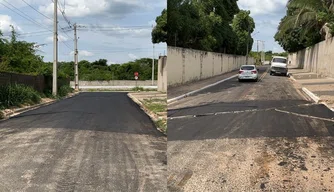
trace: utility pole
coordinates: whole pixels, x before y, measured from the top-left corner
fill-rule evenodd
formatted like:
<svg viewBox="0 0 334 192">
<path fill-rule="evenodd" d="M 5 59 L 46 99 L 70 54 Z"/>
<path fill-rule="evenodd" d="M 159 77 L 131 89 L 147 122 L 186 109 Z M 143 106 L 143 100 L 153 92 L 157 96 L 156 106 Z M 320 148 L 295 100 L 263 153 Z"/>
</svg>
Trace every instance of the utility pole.
<svg viewBox="0 0 334 192">
<path fill-rule="evenodd" d="M 154 55 L 155 53 L 154 52 L 155 46 L 153 42 L 153 50 L 152 63 L 152 87 L 154 84 Z"/>
<path fill-rule="evenodd" d="M 152 86 L 154 86 L 154 53 L 155 55 L 154 51 L 155 47 L 154 42 L 152 42 L 153 46 L 153 50 L 152 61 Z M 152 31 L 154 27 L 154 26 L 153 24 L 152 27 Z"/>
<path fill-rule="evenodd" d="M 54 53 L 53 70 L 53 84 L 52 91 L 53 95 L 57 96 L 57 72 L 58 54 L 58 21 L 57 8 L 58 0 L 54 0 Z"/>
<path fill-rule="evenodd" d="M 257 54 L 261 57 L 260 53 L 259 52 L 259 40 L 255 40 L 257 41 Z M 261 58 L 260 59 L 261 61 Z"/>
<path fill-rule="evenodd" d="M 75 72 L 75 90 L 78 91 L 79 91 L 79 84 L 78 69 L 78 50 L 77 45 L 78 41 L 76 40 L 78 40 L 77 35 L 77 26 L 75 22 L 74 27 L 74 50 L 75 48 L 74 52 L 74 56 Z"/>
</svg>

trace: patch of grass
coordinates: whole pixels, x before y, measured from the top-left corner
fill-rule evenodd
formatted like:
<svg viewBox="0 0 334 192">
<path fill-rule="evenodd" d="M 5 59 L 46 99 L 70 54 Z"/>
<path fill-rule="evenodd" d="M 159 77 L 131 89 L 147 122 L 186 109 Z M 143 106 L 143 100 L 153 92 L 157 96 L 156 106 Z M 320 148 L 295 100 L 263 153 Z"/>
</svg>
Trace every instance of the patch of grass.
<svg viewBox="0 0 334 192">
<path fill-rule="evenodd" d="M 151 111 L 155 113 L 164 112 L 168 111 L 167 110 L 167 104 L 161 103 L 145 102 L 144 101 L 144 105 Z"/>
<path fill-rule="evenodd" d="M 162 119 L 161 120 L 155 121 L 155 126 L 159 128 L 166 134 L 167 134 L 167 121 Z"/>
<path fill-rule="evenodd" d="M 4 85 L 0 86 L 0 108 L 3 108 L 2 109 L 11 107 L 16 106 L 20 106 L 26 104 L 36 104 L 41 102 L 41 94 L 36 91 L 32 87 L 21 84 L 6 84 L 8 85 Z"/>
<path fill-rule="evenodd" d="M 146 89 L 142 87 L 135 87 L 130 90 L 137 92 L 142 91 L 158 91 L 155 89 Z"/>
</svg>

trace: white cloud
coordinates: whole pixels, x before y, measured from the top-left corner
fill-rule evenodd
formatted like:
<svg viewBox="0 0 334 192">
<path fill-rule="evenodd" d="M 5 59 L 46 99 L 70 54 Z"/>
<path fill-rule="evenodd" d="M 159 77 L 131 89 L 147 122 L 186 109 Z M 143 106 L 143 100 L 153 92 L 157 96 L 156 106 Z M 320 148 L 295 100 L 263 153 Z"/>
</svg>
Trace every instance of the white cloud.
<svg viewBox="0 0 334 192">
<path fill-rule="evenodd" d="M 137 0 L 126 0 L 128 1 L 120 0 L 67 0 L 65 7 L 65 12 L 67 16 L 72 17 L 79 17 L 99 15 L 108 15 L 114 17 L 122 17 L 129 13 L 136 11 L 140 8 L 145 8 L 145 3 Z M 40 11 L 46 13 L 44 14 L 53 15 L 54 5 L 51 1 L 48 5 L 41 5 L 39 8 Z"/>
<path fill-rule="evenodd" d="M 239 0 L 238 3 L 238 4 L 241 10 L 242 9 L 251 10 L 251 15 L 262 15 L 276 13 L 277 11 L 281 11 L 281 7 L 284 7 L 287 3 L 288 0 Z"/>
<path fill-rule="evenodd" d="M 93 31 L 97 33 L 102 33 L 108 36 L 119 37 L 128 37 L 141 38 L 146 37 L 150 38 L 152 29 L 151 27 L 139 28 L 127 28 L 116 26 L 110 26 L 102 25 L 99 29 L 99 26 L 94 27 Z M 104 29 L 104 27 L 108 27 L 108 29 Z"/>
<path fill-rule="evenodd" d="M 84 50 L 80 50 L 79 53 L 80 57 L 81 56 L 89 57 L 94 56 L 94 53 Z"/>
<path fill-rule="evenodd" d="M 11 28 L 10 25 L 12 25 L 16 31 L 17 32 L 22 32 L 23 30 L 14 22 L 10 16 L 6 15 L 0 15 L 0 28 L 3 33 L 6 33 L 11 32 Z"/>
<path fill-rule="evenodd" d="M 87 57 L 91 57 L 94 56 L 94 53 L 90 52 L 86 50 L 80 50 L 78 51 L 79 53 L 78 52 L 79 56 Z M 74 55 L 74 51 L 72 51 L 71 50 L 70 55 Z"/>
<path fill-rule="evenodd" d="M 128 56 L 130 58 L 133 60 L 135 60 L 139 58 L 135 55 L 131 53 L 129 53 Z"/>
<path fill-rule="evenodd" d="M 63 42 L 68 40 L 68 38 L 62 35 L 58 35 L 58 40 L 59 42 Z M 53 36 L 49 36 L 51 37 L 47 37 L 45 41 L 48 42 L 53 42 Z"/>
<path fill-rule="evenodd" d="M 113 61 L 109 61 L 108 64 L 109 66 L 114 64 L 118 64 L 117 63 Z"/>
</svg>

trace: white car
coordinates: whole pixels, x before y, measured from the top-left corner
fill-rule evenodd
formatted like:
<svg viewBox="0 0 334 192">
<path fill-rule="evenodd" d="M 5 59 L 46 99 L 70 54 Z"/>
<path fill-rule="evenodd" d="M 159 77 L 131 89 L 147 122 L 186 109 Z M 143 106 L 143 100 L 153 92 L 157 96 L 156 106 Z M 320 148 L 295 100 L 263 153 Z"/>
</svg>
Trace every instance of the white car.
<svg viewBox="0 0 334 192">
<path fill-rule="evenodd" d="M 286 77 L 288 74 L 288 67 L 287 65 L 288 61 L 286 57 L 274 56 L 271 62 L 270 73 L 270 75 L 281 74 L 285 75 Z"/>
<path fill-rule="evenodd" d="M 241 82 L 243 80 L 249 80 L 258 81 L 258 70 L 255 65 L 242 65 L 240 68 L 238 77 L 238 81 Z"/>
</svg>

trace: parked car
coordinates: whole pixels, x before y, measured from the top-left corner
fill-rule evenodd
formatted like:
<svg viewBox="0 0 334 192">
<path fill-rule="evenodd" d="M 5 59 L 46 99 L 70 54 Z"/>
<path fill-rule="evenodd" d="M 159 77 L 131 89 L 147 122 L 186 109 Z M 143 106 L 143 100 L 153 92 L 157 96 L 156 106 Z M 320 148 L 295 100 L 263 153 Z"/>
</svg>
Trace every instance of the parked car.
<svg viewBox="0 0 334 192">
<path fill-rule="evenodd" d="M 249 80 L 258 81 L 258 71 L 259 71 L 256 67 L 255 65 L 242 65 L 240 68 L 238 77 L 238 81 L 240 82 L 244 80 Z"/>
<path fill-rule="evenodd" d="M 288 75 L 288 64 L 287 66 L 288 61 L 286 57 L 276 56 L 274 56 L 271 62 L 270 73 L 270 75 L 281 74 L 282 74 L 286 76 Z"/>
</svg>

